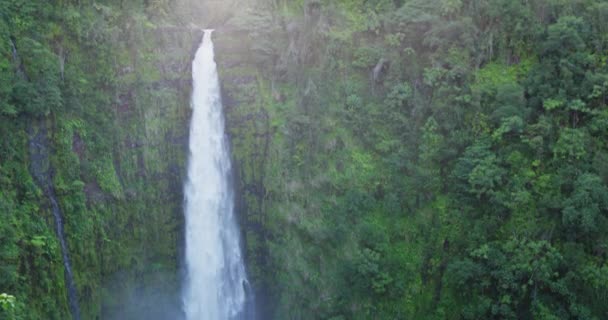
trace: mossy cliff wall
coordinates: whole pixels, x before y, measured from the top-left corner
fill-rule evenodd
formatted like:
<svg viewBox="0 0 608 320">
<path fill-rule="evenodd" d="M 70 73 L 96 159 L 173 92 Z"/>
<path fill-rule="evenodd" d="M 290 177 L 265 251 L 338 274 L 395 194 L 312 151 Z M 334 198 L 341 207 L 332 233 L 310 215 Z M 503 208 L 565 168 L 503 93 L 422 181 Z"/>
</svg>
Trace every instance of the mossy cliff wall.
<svg viewBox="0 0 608 320">
<path fill-rule="evenodd" d="M 249 275 L 255 289 L 260 319 L 606 319 L 608 229 L 608 111 L 608 34 L 606 1 L 416 0 L 178 0 L 34 1 L 0 0 L 0 124 L 0 290 L 16 296 L 15 308 L 4 309 L 8 298 L 0 295 L 0 314 L 27 319 L 69 319 L 61 256 L 48 200 L 32 165 L 31 142 L 46 141 L 47 159 L 38 163 L 48 173 L 62 212 L 83 319 L 173 319 L 179 314 L 182 185 L 185 172 L 190 83 L 190 62 L 201 36 L 194 25 L 215 28 L 214 39 L 239 196 L 239 211 Z"/>
<path fill-rule="evenodd" d="M 151 30 L 145 30 L 140 46 L 132 45 L 142 60 L 121 76 L 126 82 L 116 90 L 114 100 L 92 119 L 80 118 L 59 118 L 57 122 L 49 122 L 49 133 L 59 146 L 50 146 L 57 150 L 51 165 L 55 170 L 55 185 L 61 191 L 59 198 L 64 208 L 69 247 L 73 262 L 80 300 L 84 306 L 82 318 L 91 318 L 97 315 L 111 319 L 140 318 L 165 319 L 180 311 L 179 293 L 183 219 L 182 207 L 189 122 L 190 63 L 193 50 L 201 34 L 178 31 Z M 100 128 L 92 128 L 96 120 L 105 121 Z M 100 144 L 108 147 L 98 150 Z"/>
<path fill-rule="evenodd" d="M 51 185 L 62 213 L 66 239 L 80 306 L 82 319 L 174 319 L 181 314 L 180 292 L 183 237 L 182 191 L 188 152 L 187 146 L 190 109 L 191 61 L 203 33 L 172 22 L 170 18 L 157 16 L 161 10 L 134 2 L 128 4 L 19 2 L 9 1 L 0 6 L 0 10 L 8 10 L 0 24 L 2 81 L 0 128 L 4 140 L 0 144 L 0 205 L 3 217 L 0 223 L 1 253 L 0 290 L 16 297 L 15 307 L 0 313 L 17 319 L 70 319 L 62 258 L 51 212 L 51 200 L 44 191 L 46 183 Z M 43 157 L 34 160 L 36 144 L 46 151 Z M 37 171 L 45 172 L 43 180 L 33 178 Z"/>
<path fill-rule="evenodd" d="M 602 301 L 608 293 L 606 284 L 608 236 L 598 230 L 608 226 L 608 177 L 606 167 L 606 95 L 608 31 L 601 19 L 608 16 L 608 7 L 602 2 L 413 0 L 259 0 L 225 4 L 231 14 L 216 19 L 216 54 L 237 174 L 248 271 L 255 287 L 261 316 L 265 319 L 513 319 L 603 318 L 608 311 Z"/>
</svg>

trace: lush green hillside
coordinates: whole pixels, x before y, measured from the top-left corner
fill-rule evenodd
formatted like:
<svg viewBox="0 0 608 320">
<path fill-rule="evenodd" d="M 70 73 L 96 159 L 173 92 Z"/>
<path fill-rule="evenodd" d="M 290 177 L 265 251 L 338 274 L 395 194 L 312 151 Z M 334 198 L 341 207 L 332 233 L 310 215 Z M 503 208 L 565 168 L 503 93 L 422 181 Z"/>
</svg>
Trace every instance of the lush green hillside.
<svg viewBox="0 0 608 320">
<path fill-rule="evenodd" d="M 63 264 L 51 209 L 51 200 L 43 185 L 51 185 L 62 212 L 66 236 L 83 319 L 165 318 L 179 308 L 179 275 L 182 214 L 181 210 L 183 169 L 186 159 L 187 124 L 189 114 L 190 56 L 200 37 L 200 33 L 163 27 L 171 24 L 159 2 L 117 1 L 37 1 L 1 0 L 0 9 L 0 172 L 0 290 L 15 297 L 14 309 L 3 303 L 0 318 L 33 319 L 69 319 Z M 41 168 L 43 182 L 33 178 L 34 164 Z M 32 150 L 39 147 L 48 151 L 38 160 Z"/>
<path fill-rule="evenodd" d="M 249 268 L 260 292 L 258 299 L 268 318 L 287 319 L 600 319 L 608 317 L 607 215 L 608 211 L 607 95 L 608 91 L 608 4 L 602 1 L 447 1 L 264 1 L 238 12 L 218 31 L 217 40 L 235 155 L 239 165 L 245 216 Z"/>
<path fill-rule="evenodd" d="M 215 42 L 240 197 L 239 202 L 249 273 L 254 285 L 260 319 L 608 319 L 608 74 L 608 3 L 602 0 L 277 0 L 221 1 L 170 0 L 42 1 L 0 0 L 0 215 L 0 294 L 0 317 L 20 319 L 67 319 L 69 315 L 62 261 L 48 194 L 33 175 L 39 166 L 50 179 L 62 211 L 83 319 L 174 319 L 179 312 L 182 182 L 186 153 L 190 60 L 201 34 L 183 26 L 216 27 Z M 35 145 L 43 144 L 49 156 L 38 159 Z"/>
</svg>

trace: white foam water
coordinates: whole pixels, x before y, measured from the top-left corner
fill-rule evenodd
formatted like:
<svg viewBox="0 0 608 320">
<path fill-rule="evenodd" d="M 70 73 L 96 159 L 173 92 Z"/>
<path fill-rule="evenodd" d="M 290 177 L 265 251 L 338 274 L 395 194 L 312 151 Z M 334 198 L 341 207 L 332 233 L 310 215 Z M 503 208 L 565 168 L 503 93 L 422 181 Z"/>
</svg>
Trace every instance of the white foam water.
<svg viewBox="0 0 608 320">
<path fill-rule="evenodd" d="M 230 180 L 231 172 L 231 164 L 226 136 L 224 130 L 224 122 L 219 84 L 211 36 L 213 30 L 205 30 L 204 37 L 193 62 L 193 90 L 191 104 L 193 110 L 190 129 L 188 179 L 185 185 L 185 206 L 186 240 L 185 247 L 186 277 L 184 285 L 183 300 L 184 311 L 187 320 L 215 320 L 242 319 L 245 313 L 247 280 L 240 247 L 240 237 L 234 214 L 234 198 Z"/>
</svg>

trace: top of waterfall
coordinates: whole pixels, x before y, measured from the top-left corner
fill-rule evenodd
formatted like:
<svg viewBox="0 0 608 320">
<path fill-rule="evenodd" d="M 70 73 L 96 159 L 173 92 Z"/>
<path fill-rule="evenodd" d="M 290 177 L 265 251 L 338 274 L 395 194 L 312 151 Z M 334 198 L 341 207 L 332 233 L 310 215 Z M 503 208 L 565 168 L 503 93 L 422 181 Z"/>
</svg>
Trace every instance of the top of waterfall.
<svg viewBox="0 0 608 320">
<path fill-rule="evenodd" d="M 204 29 L 202 30 L 206 33 L 211 33 L 216 30 L 214 29 Z"/>
</svg>

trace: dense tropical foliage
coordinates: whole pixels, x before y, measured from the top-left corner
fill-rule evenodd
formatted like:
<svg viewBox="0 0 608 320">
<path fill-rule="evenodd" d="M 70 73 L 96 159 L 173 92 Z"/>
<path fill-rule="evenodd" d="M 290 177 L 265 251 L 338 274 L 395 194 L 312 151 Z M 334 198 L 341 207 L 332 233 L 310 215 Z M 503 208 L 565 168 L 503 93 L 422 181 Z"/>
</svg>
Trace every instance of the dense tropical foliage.
<svg viewBox="0 0 608 320">
<path fill-rule="evenodd" d="M 19 319 L 69 319 L 61 256 L 45 189 L 31 163 L 42 163 L 63 210 L 83 318 L 175 318 L 179 305 L 179 252 L 181 245 L 181 203 L 189 88 L 189 61 L 201 35 L 187 28 L 188 24 L 216 27 L 217 58 L 224 90 L 227 120 L 237 172 L 236 182 L 249 271 L 262 319 L 608 319 L 608 69 L 608 2 L 601 0 L 285 0 L 213 1 L 177 0 L 34 1 L 0 0 L 0 253 L 0 297 L 0 317 Z M 32 144 L 47 144 L 48 159 L 33 159 Z"/>
<path fill-rule="evenodd" d="M 253 119 L 249 129 L 243 129 L 243 102 L 230 111 L 236 159 L 244 159 L 243 188 L 249 208 L 248 242 L 252 273 L 268 291 L 267 307 L 274 318 L 393 319 L 600 319 L 608 317 L 607 230 L 608 207 L 607 168 L 608 82 L 608 4 L 602 1 L 504 1 L 500 0 L 362 1 L 268 1 L 227 22 L 236 29 L 226 40 L 243 32 L 251 39 L 257 90 L 264 93 L 246 108 L 263 115 Z M 229 67 L 233 58 L 225 57 L 225 80 L 238 79 L 243 70 Z M 236 95 L 245 91 L 237 81 L 235 86 L 225 85 Z"/>
<path fill-rule="evenodd" d="M 10 300 L 0 300 L 0 318 L 19 319 L 70 319 L 61 252 L 50 207 L 55 200 L 61 209 L 83 319 L 108 318 L 132 318 L 130 314 L 163 313 L 158 306 L 179 302 L 178 245 L 181 241 L 177 232 L 181 225 L 181 170 L 176 166 L 185 160 L 184 147 L 170 142 L 185 136 L 184 122 L 188 115 L 189 71 L 182 66 L 189 64 L 193 35 L 185 35 L 176 39 L 153 23 L 158 12 L 152 2 L 145 6 L 143 1 L 39 1 L 1 0 L 0 6 L 0 193 L 0 292 L 11 296 Z"/>
</svg>

